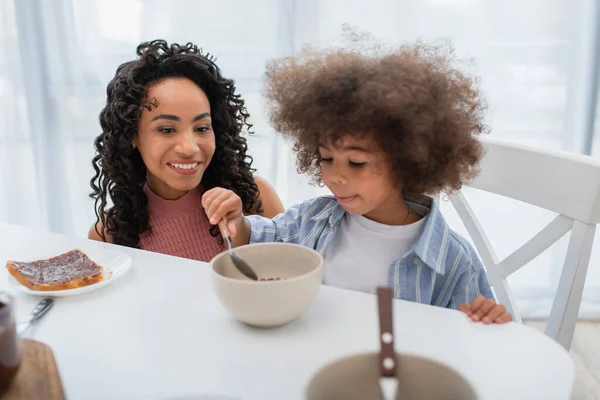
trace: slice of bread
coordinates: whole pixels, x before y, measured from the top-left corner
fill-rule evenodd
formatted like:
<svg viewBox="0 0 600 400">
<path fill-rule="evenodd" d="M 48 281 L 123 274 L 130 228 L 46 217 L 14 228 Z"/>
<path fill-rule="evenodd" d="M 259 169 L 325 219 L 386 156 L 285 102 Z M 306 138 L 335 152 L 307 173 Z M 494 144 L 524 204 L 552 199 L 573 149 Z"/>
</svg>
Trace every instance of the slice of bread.
<svg viewBox="0 0 600 400">
<path fill-rule="evenodd" d="M 89 285 L 96 283 L 104 279 L 103 268 L 90 259 L 84 252 L 79 249 L 75 249 L 68 252 L 47 259 L 43 259 L 29 262 L 8 261 L 6 267 L 11 275 L 23 285 L 32 290 L 46 291 L 72 289 Z"/>
</svg>

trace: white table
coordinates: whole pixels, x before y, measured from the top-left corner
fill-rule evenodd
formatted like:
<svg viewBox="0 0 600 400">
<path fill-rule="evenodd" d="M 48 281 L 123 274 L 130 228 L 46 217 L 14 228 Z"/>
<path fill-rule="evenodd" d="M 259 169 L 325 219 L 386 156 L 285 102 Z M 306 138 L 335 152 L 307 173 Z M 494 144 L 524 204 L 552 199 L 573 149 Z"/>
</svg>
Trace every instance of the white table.
<svg viewBox="0 0 600 400">
<path fill-rule="evenodd" d="M 243 399 L 303 399 L 305 386 L 314 372 L 327 362 L 350 353 L 377 350 L 378 323 L 375 296 L 323 286 L 314 304 L 300 319 L 285 327 L 273 330 L 254 329 L 237 322 L 221 307 L 212 291 L 208 264 L 128 248 L 118 247 L 133 258 L 132 268 L 127 275 L 105 288 L 84 295 L 57 299 L 55 306 L 36 329 L 35 338 L 50 345 L 55 354 L 68 399 L 162 399 L 191 394 L 211 394 Z M 467 377 L 482 399 L 569 399 L 574 379 L 574 367 L 568 353 L 551 339 L 527 327 L 513 323 L 491 326 L 473 323 L 460 312 L 395 300 L 394 313 L 398 350 L 430 357 L 453 367 Z M 0 262 L 81 247 L 112 246 L 0 223 Z M 18 318 L 24 318 L 40 298 L 16 293 Z M 0 274 L 0 290 L 9 290 L 6 268 Z"/>
</svg>

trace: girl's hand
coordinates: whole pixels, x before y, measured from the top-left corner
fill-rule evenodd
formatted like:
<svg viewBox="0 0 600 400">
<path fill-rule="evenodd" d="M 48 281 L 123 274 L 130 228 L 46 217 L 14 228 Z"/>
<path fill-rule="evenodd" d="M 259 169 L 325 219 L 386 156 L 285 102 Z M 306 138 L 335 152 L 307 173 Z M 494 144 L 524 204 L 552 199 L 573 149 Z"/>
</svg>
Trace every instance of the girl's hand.
<svg viewBox="0 0 600 400">
<path fill-rule="evenodd" d="M 227 229 L 231 238 L 235 237 L 238 232 L 239 228 L 242 223 L 243 216 L 242 203 L 241 198 L 232 191 L 224 188 L 217 187 L 205 192 L 202 198 L 202 204 L 209 220 L 212 225 L 217 225 L 221 220 L 225 220 Z"/>
<path fill-rule="evenodd" d="M 506 312 L 505 308 L 503 305 L 496 303 L 494 299 L 487 299 L 482 296 L 477 296 L 470 305 L 465 303 L 460 305 L 459 310 L 465 313 L 470 317 L 472 321 L 477 322 L 481 321 L 485 324 L 495 323 L 500 324 L 508 322 L 512 320 L 512 316 Z"/>
</svg>

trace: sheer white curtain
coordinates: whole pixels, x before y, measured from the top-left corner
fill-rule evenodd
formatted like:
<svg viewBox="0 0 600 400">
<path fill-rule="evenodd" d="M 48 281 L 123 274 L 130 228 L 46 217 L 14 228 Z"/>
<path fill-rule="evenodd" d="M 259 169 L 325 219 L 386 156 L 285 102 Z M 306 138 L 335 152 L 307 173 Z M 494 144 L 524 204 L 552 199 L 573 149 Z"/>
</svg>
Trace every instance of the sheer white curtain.
<svg viewBox="0 0 600 400">
<path fill-rule="evenodd" d="M 181 42 L 193 41 L 217 56 L 224 74 L 236 79 L 239 92 L 246 98 L 257 134 L 248 141 L 259 172 L 274 184 L 287 206 L 327 190 L 306 186 L 306 181 L 295 173 L 294 159 L 288 145 L 276 137 L 266 121 L 260 95 L 262 73 L 267 60 L 292 54 L 308 43 L 323 46 L 341 44 L 341 24 L 348 23 L 389 44 L 425 39 L 450 39 L 469 71 L 481 76 L 481 86 L 489 101 L 488 121 L 496 137 L 543 147 L 590 153 L 596 105 L 599 9 L 594 0 L 426 0 L 332 0 L 176 1 L 141 0 L 0 0 L 0 220 L 84 237 L 93 219 L 92 201 L 88 198 L 94 137 L 99 133 L 98 114 L 105 100 L 105 88 L 120 63 L 133 58 L 137 43 L 157 38 Z M 553 217 L 550 213 L 511 201 L 479 193 L 469 195 L 500 257 L 517 248 Z M 546 315 L 554 291 L 565 250 L 564 239 L 510 279 L 525 315 Z M 593 252 L 581 316 L 600 316 L 600 244 Z M 451 224 L 461 233 L 465 232 L 451 206 L 445 201 L 442 208 Z"/>
</svg>

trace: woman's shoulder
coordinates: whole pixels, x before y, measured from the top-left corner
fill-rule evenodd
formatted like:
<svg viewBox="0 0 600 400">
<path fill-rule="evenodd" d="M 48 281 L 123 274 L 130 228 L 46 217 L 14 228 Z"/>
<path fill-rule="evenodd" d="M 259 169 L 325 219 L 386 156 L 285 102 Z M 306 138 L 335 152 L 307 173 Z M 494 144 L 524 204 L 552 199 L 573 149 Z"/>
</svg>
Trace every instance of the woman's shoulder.
<svg viewBox="0 0 600 400">
<path fill-rule="evenodd" d="M 259 198 L 262 204 L 261 209 L 263 210 L 258 214 L 268 218 L 272 218 L 280 213 L 284 212 L 284 207 L 282 202 L 273 186 L 265 179 L 257 175 L 253 175 L 254 179 L 259 191 Z"/>
<path fill-rule="evenodd" d="M 98 221 L 94 224 L 93 224 L 89 230 L 88 235 L 88 239 L 98 241 L 105 241 L 109 243 L 113 243 L 113 239 L 112 236 L 107 233 L 102 222 Z M 101 232 L 103 232 L 106 239 L 107 240 L 102 240 Z"/>
</svg>

